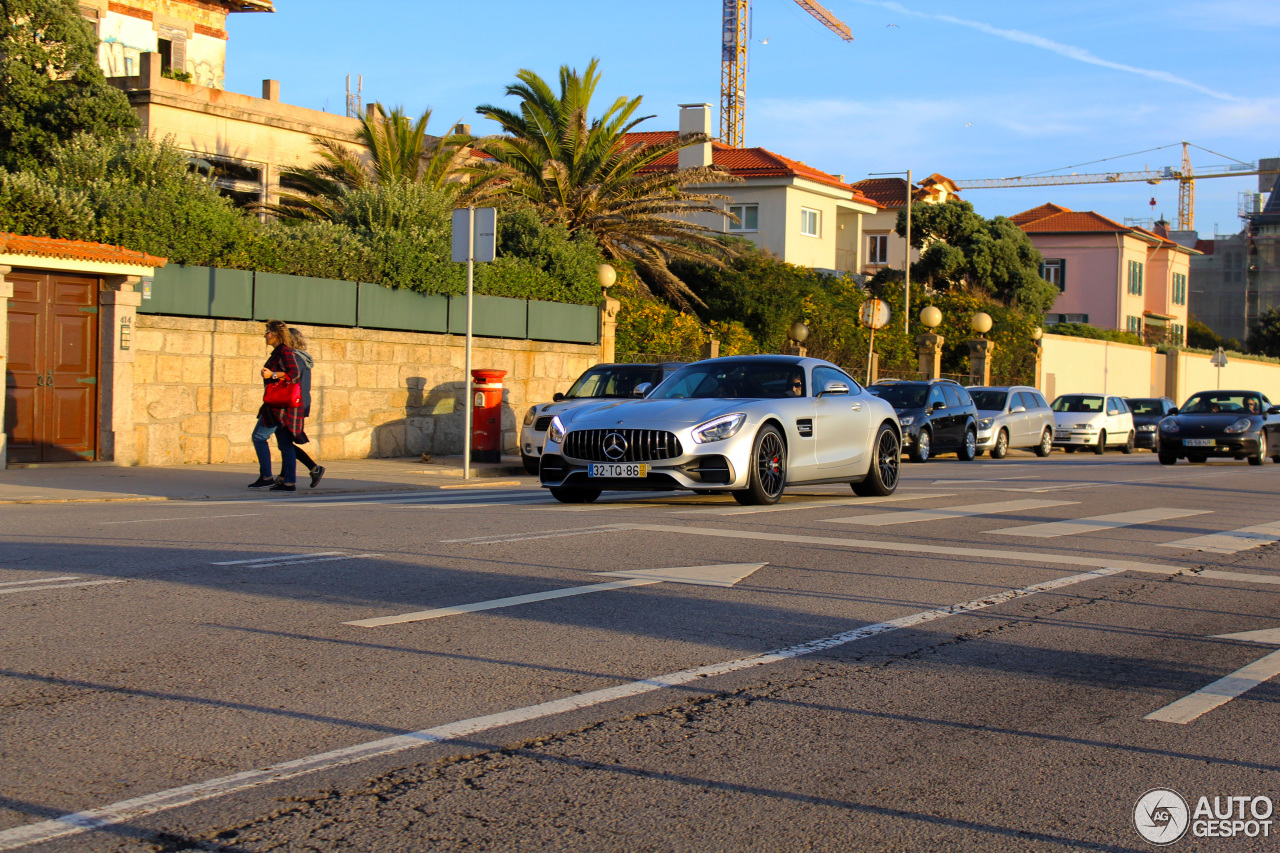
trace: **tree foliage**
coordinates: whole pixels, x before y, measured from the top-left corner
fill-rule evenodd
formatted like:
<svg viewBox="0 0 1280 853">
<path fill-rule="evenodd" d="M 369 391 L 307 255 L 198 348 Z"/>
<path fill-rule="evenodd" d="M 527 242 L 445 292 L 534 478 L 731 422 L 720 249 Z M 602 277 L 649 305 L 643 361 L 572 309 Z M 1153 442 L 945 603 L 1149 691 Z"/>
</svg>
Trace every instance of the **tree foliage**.
<svg viewBox="0 0 1280 853">
<path fill-rule="evenodd" d="M 504 135 L 480 140 L 473 146 L 490 158 L 467 168 L 473 182 L 467 197 L 475 202 L 513 196 L 534 207 L 546 222 L 562 226 L 571 235 L 590 233 L 607 259 L 636 267 L 650 283 L 676 303 L 687 307 L 699 299 L 670 269 L 672 259 L 688 259 L 716 267 L 728 250 L 711 229 L 684 218 L 697 213 L 725 214 L 716 203 L 726 197 L 689 190 L 694 185 L 735 180 L 717 167 L 653 170 L 655 163 L 684 147 L 709 141 L 705 135 L 693 134 L 663 142 L 637 144 L 625 136 L 649 116 L 637 116 L 642 98 L 618 97 L 600 118 L 589 118 L 592 98 L 599 82 L 598 61 L 593 59 L 584 73 L 561 66 L 558 93 L 536 73 L 526 69 L 517 73 L 518 83 L 507 86 L 506 93 L 521 100 L 517 111 L 484 104 L 476 112 L 500 124 Z"/>
<path fill-rule="evenodd" d="M 925 281 L 934 289 L 946 291 L 962 290 L 986 295 L 1010 306 L 1020 306 L 1036 314 L 1042 314 L 1051 307 L 1058 294 L 1057 288 L 1040 278 L 1039 268 L 1042 258 L 1025 233 L 1007 218 L 999 217 L 989 220 L 975 213 L 970 202 L 952 199 L 942 204 L 921 204 L 912 206 L 912 246 L 921 250 L 920 260 L 912 265 L 912 281 Z M 898 215 L 897 234 L 905 236 L 905 211 Z"/>
<path fill-rule="evenodd" d="M 1212 330 L 1207 324 L 1191 316 L 1188 322 L 1186 338 L 1187 347 L 1214 350 L 1220 348 L 1243 353 L 1244 347 L 1238 340 L 1225 338 Z"/>
<path fill-rule="evenodd" d="M 1247 343 L 1249 353 L 1274 357 L 1280 357 L 1280 307 L 1274 307 L 1260 315 L 1250 328 Z"/>
<path fill-rule="evenodd" d="M 84 132 L 102 134 L 139 127 L 126 95 L 108 83 L 97 61 L 97 40 L 74 0 L 0 0 L 4 20 L 0 35 L 0 166 L 13 171 L 30 168 L 43 161 L 56 144 Z"/>
</svg>

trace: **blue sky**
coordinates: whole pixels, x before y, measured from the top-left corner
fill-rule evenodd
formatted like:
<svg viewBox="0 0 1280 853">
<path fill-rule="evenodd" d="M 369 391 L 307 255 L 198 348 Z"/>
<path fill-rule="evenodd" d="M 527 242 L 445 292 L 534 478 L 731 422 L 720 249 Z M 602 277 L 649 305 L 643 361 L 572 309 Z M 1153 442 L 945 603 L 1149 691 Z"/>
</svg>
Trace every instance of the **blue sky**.
<svg viewBox="0 0 1280 853">
<path fill-rule="evenodd" d="M 845 44 L 791 0 L 754 0 L 745 140 L 854 181 L 870 172 L 913 169 L 919 177 L 937 172 L 957 180 L 1022 175 L 1118 157 L 1067 171 L 1090 172 L 1178 166 L 1180 147 L 1151 150 L 1186 140 L 1239 161 L 1280 156 L 1280 5 L 1272 0 L 1071 0 L 1067 2 L 983 0 L 824 0 L 824 5 L 850 25 L 856 40 Z M 647 130 L 675 129 L 679 103 L 708 102 L 718 111 L 721 0 L 556 0 L 491 0 L 481 3 L 392 0 L 276 0 L 277 13 L 231 15 L 227 89 L 257 95 L 262 78 L 280 79 L 285 103 L 343 112 L 346 73 L 364 75 L 364 100 L 404 106 L 415 115 L 430 106 L 434 133 L 461 119 L 482 134 L 496 129 L 475 114 L 476 105 L 508 102 L 502 91 L 526 67 L 553 81 L 562 63 L 581 68 L 598 56 L 604 78 L 596 100 L 602 108 L 619 95 L 643 95 Z M 1078 210 L 1095 210 L 1116 220 L 1155 214 L 1176 220 L 1177 184 L 1165 182 L 965 191 L 984 216 L 1007 215 L 1050 201 Z M 1196 225 L 1202 236 L 1238 231 L 1237 194 L 1256 189 L 1256 177 L 1197 181 Z M 1230 162 L 1203 152 L 1192 153 L 1197 167 Z"/>
</svg>

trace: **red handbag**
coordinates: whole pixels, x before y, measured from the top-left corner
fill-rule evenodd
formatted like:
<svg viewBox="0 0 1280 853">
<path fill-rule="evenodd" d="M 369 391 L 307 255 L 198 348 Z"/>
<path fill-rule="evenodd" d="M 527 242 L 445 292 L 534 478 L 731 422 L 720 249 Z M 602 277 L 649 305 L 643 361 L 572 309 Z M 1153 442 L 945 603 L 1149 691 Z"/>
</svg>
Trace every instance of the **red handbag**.
<svg viewBox="0 0 1280 853">
<path fill-rule="evenodd" d="M 301 394 L 301 388 L 299 384 L 288 379 L 284 379 L 268 384 L 264 389 L 263 402 L 271 408 L 297 408 L 302 405 Z"/>
</svg>

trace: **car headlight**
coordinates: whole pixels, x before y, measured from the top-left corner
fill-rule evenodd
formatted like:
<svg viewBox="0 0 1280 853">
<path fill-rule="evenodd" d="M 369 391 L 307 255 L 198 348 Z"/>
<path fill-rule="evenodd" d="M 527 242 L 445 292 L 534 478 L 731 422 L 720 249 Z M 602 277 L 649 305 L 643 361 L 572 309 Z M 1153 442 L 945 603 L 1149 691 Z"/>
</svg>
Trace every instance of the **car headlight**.
<svg viewBox="0 0 1280 853">
<path fill-rule="evenodd" d="M 696 443 L 702 444 L 725 440 L 732 437 L 739 431 L 746 419 L 746 413 L 735 413 L 719 417 L 693 428 L 692 437 Z"/>
<path fill-rule="evenodd" d="M 1166 419 L 1160 423 L 1160 431 L 1167 433 L 1176 433 L 1180 431 L 1180 425 L 1176 420 Z"/>
<path fill-rule="evenodd" d="M 980 430 L 989 430 L 992 426 L 994 422 L 994 418 L 985 418 L 978 421 L 978 426 Z"/>
<path fill-rule="evenodd" d="M 531 406 L 528 410 L 523 420 L 523 423 L 526 427 L 534 423 L 537 406 Z"/>
<path fill-rule="evenodd" d="M 1139 425 L 1137 429 L 1141 432 L 1153 432 L 1156 430 L 1156 426 L 1153 424 L 1146 424 L 1142 425 Z"/>
<path fill-rule="evenodd" d="M 562 443 L 566 435 L 566 431 L 564 426 L 557 415 L 552 420 L 548 428 L 547 437 L 548 442 L 557 444 Z"/>
<path fill-rule="evenodd" d="M 1092 424 L 1088 423 L 1081 424 L 1076 424 L 1071 428 L 1078 430 L 1094 430 L 1095 428 Z"/>
<path fill-rule="evenodd" d="M 914 422 L 914 416 L 907 416 L 905 417 L 899 417 L 899 421 L 901 425 L 906 426 L 911 426 Z"/>
<path fill-rule="evenodd" d="M 1244 432 L 1248 430 L 1252 427 L 1252 423 L 1250 419 L 1246 418 L 1241 418 L 1231 425 L 1225 428 L 1224 432 L 1230 434 L 1235 434 Z"/>
</svg>

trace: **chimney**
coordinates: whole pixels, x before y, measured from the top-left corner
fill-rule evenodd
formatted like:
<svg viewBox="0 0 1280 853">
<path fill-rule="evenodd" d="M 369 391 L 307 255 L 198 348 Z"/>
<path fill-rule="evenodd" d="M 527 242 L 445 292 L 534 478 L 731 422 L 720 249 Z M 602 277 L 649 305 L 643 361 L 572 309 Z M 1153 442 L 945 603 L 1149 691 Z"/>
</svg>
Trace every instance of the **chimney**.
<svg viewBox="0 0 1280 853">
<path fill-rule="evenodd" d="M 707 103 L 702 104 L 680 104 L 679 135 L 684 136 L 695 133 L 711 134 L 711 105 Z M 709 141 L 704 143 L 690 146 L 680 149 L 678 164 L 680 169 L 712 166 L 712 146 Z"/>
<path fill-rule="evenodd" d="M 268 101 L 279 102 L 280 98 L 280 84 L 278 80 L 263 80 L 262 87 L 262 98 Z"/>
<path fill-rule="evenodd" d="M 471 127 L 469 124 L 457 123 L 452 129 L 450 133 L 453 135 L 460 135 L 471 136 Z"/>
</svg>

